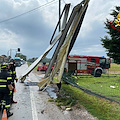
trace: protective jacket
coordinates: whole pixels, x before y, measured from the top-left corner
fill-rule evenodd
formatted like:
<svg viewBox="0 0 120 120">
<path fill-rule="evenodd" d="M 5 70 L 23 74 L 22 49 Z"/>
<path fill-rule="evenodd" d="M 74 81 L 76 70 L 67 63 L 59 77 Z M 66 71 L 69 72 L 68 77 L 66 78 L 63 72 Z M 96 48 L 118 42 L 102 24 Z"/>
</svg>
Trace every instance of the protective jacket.
<svg viewBox="0 0 120 120">
<path fill-rule="evenodd" d="M 17 78 L 14 64 L 11 64 L 9 70 L 10 75 L 11 73 L 12 79 L 12 83 L 11 83 L 14 88 L 13 89 L 11 95 L 11 103 L 17 103 L 17 102 L 13 100 L 13 96 L 15 88 L 15 85 L 14 81 L 15 79 L 17 83 L 18 79 L 19 78 Z"/>
<path fill-rule="evenodd" d="M 9 92 L 8 85 L 10 85 L 12 81 L 12 78 L 9 72 L 5 70 L 2 70 L 0 74 L 0 91 L 4 89 L 5 90 Z"/>
<path fill-rule="evenodd" d="M 1 103 L 4 103 L 3 106 L 4 104 L 3 109 L 6 109 L 7 110 L 7 114 L 11 113 L 9 112 L 10 108 L 10 98 L 11 94 L 10 96 L 10 91 L 8 87 L 8 85 L 10 85 L 12 81 L 12 78 L 9 72 L 5 70 L 2 70 L 0 74 L 0 106 L 1 108 Z"/>
<path fill-rule="evenodd" d="M 9 73 L 11 74 L 12 78 L 12 86 L 14 84 L 14 80 L 16 80 L 17 82 L 18 79 L 16 75 L 16 73 L 15 68 L 12 64 L 9 69 Z"/>
</svg>

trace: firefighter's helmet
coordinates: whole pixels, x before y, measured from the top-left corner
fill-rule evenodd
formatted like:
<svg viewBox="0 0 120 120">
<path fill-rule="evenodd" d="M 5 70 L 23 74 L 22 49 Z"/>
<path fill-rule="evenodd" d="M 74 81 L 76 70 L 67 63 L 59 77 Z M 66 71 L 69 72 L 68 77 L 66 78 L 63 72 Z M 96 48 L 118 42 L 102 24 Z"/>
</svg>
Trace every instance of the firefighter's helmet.
<svg viewBox="0 0 120 120">
<path fill-rule="evenodd" d="M 14 62 L 14 59 L 10 59 L 9 64 L 14 64 L 15 60 Z"/>
<path fill-rule="evenodd" d="M 3 70 L 7 68 L 8 68 L 8 63 L 4 63 L 2 64 L 1 65 L 1 70 Z"/>
</svg>

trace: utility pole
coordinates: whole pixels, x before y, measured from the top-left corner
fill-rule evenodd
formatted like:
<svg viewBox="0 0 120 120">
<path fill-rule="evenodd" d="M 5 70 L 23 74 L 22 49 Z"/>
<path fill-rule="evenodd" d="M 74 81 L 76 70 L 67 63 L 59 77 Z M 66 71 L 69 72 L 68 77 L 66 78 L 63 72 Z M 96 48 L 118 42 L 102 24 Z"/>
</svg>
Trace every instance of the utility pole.
<svg viewBox="0 0 120 120">
<path fill-rule="evenodd" d="M 9 53 L 10 53 L 10 57 L 12 57 L 12 50 L 16 50 L 16 54 L 18 50 L 19 53 L 20 52 L 20 48 L 16 48 L 18 49 L 10 49 L 7 53 L 8 58 L 9 57 Z"/>
<path fill-rule="evenodd" d="M 61 9 L 61 0 L 59 0 L 59 19 L 60 21 Z M 59 23 L 59 32 L 61 29 L 61 20 Z"/>
</svg>

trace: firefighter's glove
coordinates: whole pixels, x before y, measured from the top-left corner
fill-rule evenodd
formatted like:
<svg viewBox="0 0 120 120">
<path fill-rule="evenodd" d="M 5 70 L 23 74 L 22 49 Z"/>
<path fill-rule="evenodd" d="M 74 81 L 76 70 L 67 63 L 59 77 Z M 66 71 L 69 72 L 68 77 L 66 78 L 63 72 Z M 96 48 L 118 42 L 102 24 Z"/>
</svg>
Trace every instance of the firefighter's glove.
<svg viewBox="0 0 120 120">
<path fill-rule="evenodd" d="M 12 91 L 10 91 L 9 95 L 13 94 L 12 93 Z"/>
</svg>

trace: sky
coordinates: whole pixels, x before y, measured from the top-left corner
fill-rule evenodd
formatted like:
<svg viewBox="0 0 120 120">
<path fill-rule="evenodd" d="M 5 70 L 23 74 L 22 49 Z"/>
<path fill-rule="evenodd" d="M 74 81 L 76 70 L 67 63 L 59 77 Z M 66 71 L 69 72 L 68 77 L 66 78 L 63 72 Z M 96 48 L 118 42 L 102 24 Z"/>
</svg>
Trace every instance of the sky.
<svg viewBox="0 0 120 120">
<path fill-rule="evenodd" d="M 11 51 L 11 55 L 13 59 L 17 51 L 17 48 L 20 48 L 20 53 L 27 56 L 27 59 L 35 57 L 38 57 L 42 55 L 49 45 L 50 40 L 54 30 L 58 21 L 59 13 L 59 0 L 0 0 L 0 55 L 10 55 L 10 49 Z M 90 0 L 88 8 L 75 44 L 70 53 L 72 55 L 84 55 L 99 56 L 103 56 L 107 57 L 106 53 L 106 49 L 101 45 L 101 43 L 100 39 L 107 35 L 104 22 L 106 22 L 106 18 L 110 19 L 108 20 L 113 20 L 112 16 L 110 16 L 110 14 L 115 7 L 116 6 L 120 6 L 120 5 L 117 0 Z M 73 7 L 80 3 L 83 0 L 61 0 L 61 12 L 65 4 L 71 3 L 70 12 L 70 14 L 73 8 Z M 46 57 L 50 58 L 54 52 L 55 46 Z"/>
</svg>

